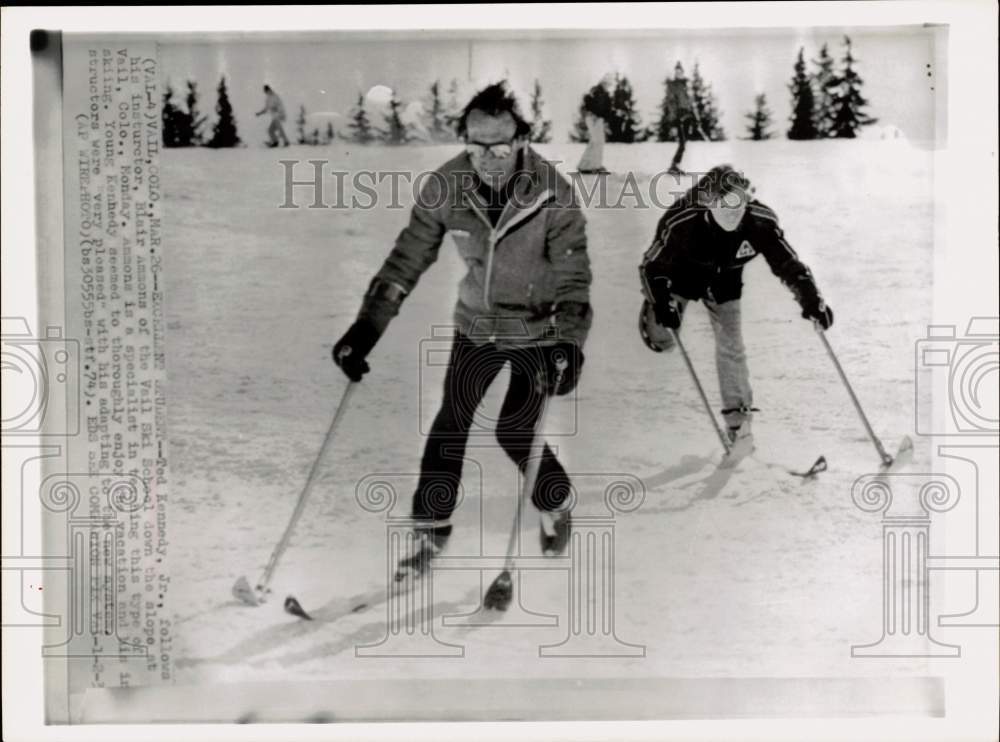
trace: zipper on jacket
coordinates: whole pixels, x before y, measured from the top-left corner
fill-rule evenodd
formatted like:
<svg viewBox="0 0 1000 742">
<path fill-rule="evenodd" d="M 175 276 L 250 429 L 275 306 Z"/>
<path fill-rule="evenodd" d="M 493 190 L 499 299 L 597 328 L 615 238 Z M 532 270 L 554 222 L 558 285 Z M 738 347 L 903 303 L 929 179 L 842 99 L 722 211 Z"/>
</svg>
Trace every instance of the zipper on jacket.
<svg viewBox="0 0 1000 742">
<path fill-rule="evenodd" d="M 488 251 L 487 258 L 484 282 L 483 297 L 485 306 L 487 310 L 491 309 L 489 298 L 489 286 L 491 279 L 493 259 L 497 238 L 497 231 L 488 218 L 473 202 L 469 201 L 469 205 L 473 212 L 482 220 L 489 231 Z M 506 210 L 507 205 L 506 203 L 501 213 L 501 219 Z"/>
<path fill-rule="evenodd" d="M 483 295 L 484 304 L 487 310 L 492 308 L 489 298 L 494 256 L 497 243 L 512 227 L 528 218 L 538 211 L 549 199 L 552 194 L 547 188 L 530 207 L 521 211 L 517 216 L 501 226 L 494 227 L 485 214 L 472 201 L 468 201 L 469 206 L 487 227 L 489 231 L 489 245 L 484 282 Z M 501 211 L 497 224 L 500 225 L 510 205 L 509 199 Z"/>
</svg>

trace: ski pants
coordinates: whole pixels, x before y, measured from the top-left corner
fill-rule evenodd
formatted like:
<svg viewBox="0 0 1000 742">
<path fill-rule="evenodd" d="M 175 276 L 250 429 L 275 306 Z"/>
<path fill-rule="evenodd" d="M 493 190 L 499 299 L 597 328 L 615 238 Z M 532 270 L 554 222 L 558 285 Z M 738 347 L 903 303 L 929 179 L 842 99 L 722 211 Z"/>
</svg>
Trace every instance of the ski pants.
<svg viewBox="0 0 1000 742">
<path fill-rule="evenodd" d="M 276 146 L 280 143 L 287 146 L 289 142 L 282 126 L 282 120 L 277 117 L 272 118 L 272 119 L 268 129 L 268 136 L 269 134 L 271 144 Z"/>
<path fill-rule="evenodd" d="M 678 144 L 671 162 L 671 168 L 679 168 L 686 148 L 686 143 L 688 139 L 688 133 L 689 129 L 693 128 L 694 120 L 690 115 L 682 115 L 678 120 L 676 130 L 677 130 Z"/>
<path fill-rule="evenodd" d="M 738 428 L 749 416 L 753 401 L 753 393 L 750 383 L 746 352 L 742 336 L 740 303 L 738 299 L 719 303 L 704 298 L 703 302 L 709 313 L 716 346 L 716 362 L 719 387 L 723 404 L 723 416 L 729 428 Z M 688 300 L 674 295 L 683 312 Z"/>
<path fill-rule="evenodd" d="M 540 387 L 537 380 L 544 367 L 540 351 L 536 347 L 500 348 L 490 342 L 478 346 L 462 334 L 456 334 L 446 372 L 442 404 L 434 420 L 425 445 L 419 482 L 414 496 L 413 517 L 440 520 L 448 519 L 457 505 L 466 446 L 476 411 L 488 388 L 505 364 L 510 364 L 510 382 L 495 425 L 496 439 L 508 457 L 524 472 L 531 449 L 535 425 L 540 415 L 545 392 Z M 557 510 L 571 492 L 567 474 L 549 447 L 545 445 L 531 498 L 535 508 L 545 511 Z"/>
</svg>

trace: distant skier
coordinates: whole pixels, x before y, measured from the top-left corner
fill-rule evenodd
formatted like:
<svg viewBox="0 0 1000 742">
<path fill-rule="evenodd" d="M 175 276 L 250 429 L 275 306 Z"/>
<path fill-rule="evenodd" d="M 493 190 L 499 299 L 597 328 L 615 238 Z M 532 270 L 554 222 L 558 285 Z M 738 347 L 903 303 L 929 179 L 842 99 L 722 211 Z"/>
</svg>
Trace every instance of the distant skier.
<svg viewBox="0 0 1000 742">
<path fill-rule="evenodd" d="M 283 123 L 286 118 L 285 108 L 281 99 L 268 84 L 262 86 L 266 97 L 264 108 L 254 115 L 259 116 L 269 113 L 272 117 L 268 130 L 269 139 L 266 144 L 272 148 L 282 144 L 289 147 L 289 141 L 283 129 Z"/>
<path fill-rule="evenodd" d="M 675 175 L 684 173 L 680 166 L 685 151 L 687 139 L 692 131 L 697 131 L 703 140 L 707 140 L 688 93 L 688 81 L 684 74 L 682 65 L 678 61 L 675 67 L 674 78 L 667 83 L 667 119 L 677 132 L 678 144 L 670 166 L 668 172 Z"/>
<path fill-rule="evenodd" d="M 802 310 L 802 317 L 818 322 L 824 330 L 833 325 L 833 312 L 825 303 L 810 272 L 785 239 L 774 211 L 754 198 L 751 183 L 729 165 L 720 165 L 705 173 L 695 186 L 669 207 L 659 221 L 655 237 L 640 266 L 640 278 L 645 299 L 640 316 L 640 332 L 648 347 L 658 352 L 674 347 L 671 330 L 679 330 L 687 302 L 701 300 L 708 310 L 715 339 L 717 372 L 729 440 L 752 446 L 751 417 L 753 398 L 741 326 L 742 266 L 761 253 L 774 273 L 791 289 Z"/>
<path fill-rule="evenodd" d="M 605 139 L 605 123 L 604 119 L 588 111 L 585 115 L 585 122 L 588 133 L 588 141 L 577 168 L 579 173 L 586 174 L 605 174 L 609 172 L 603 165 L 603 150 Z"/>
<path fill-rule="evenodd" d="M 576 385 L 584 360 L 582 347 L 592 321 L 589 293 L 591 278 L 584 219 L 568 181 L 528 145 L 530 127 L 503 83 L 486 87 L 469 101 L 457 122 L 457 132 L 465 140 L 465 151 L 433 171 L 412 209 L 409 222 L 366 292 L 358 318 L 333 348 L 333 361 L 355 382 L 370 370 L 366 358 L 422 275 L 436 260 L 445 235 L 450 233 L 468 269 L 459 286 L 454 318 L 457 327 L 445 376 L 443 400 L 425 443 L 420 477 L 412 503 L 412 516 L 422 522 L 415 532 L 415 549 L 397 564 L 397 582 L 425 571 L 431 559 L 443 549 L 453 529 L 448 520 L 455 508 L 462 475 L 464 453 L 477 407 L 504 365 L 510 364 L 510 380 L 495 429 L 501 449 L 524 471 L 545 396 L 568 394 Z M 566 472 L 549 447 L 545 446 L 531 499 L 541 514 L 540 542 L 544 553 L 562 553 L 569 537 L 571 488 Z M 561 358 L 569 363 L 563 374 L 555 372 Z"/>
</svg>

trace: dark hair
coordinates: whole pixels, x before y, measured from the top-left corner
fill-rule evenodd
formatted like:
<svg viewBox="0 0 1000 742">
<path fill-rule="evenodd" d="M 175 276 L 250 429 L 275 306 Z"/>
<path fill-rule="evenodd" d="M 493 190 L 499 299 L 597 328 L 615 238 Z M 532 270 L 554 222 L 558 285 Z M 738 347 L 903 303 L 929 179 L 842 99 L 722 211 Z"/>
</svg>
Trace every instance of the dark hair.
<svg viewBox="0 0 1000 742">
<path fill-rule="evenodd" d="M 269 85 L 267 84 L 266 83 L 263 87 L 264 90 L 268 92 L 271 92 L 271 89 Z"/>
<path fill-rule="evenodd" d="M 523 117 L 516 99 L 508 87 L 505 80 L 488 86 L 477 93 L 467 104 L 463 110 L 456 124 L 456 129 L 458 136 L 464 138 L 467 130 L 467 119 L 472 111 L 478 111 L 490 116 L 498 116 L 508 112 L 512 117 L 516 125 L 515 138 L 523 138 L 530 134 L 531 126 Z"/>
<path fill-rule="evenodd" d="M 752 198 L 753 188 L 749 180 L 742 173 L 735 170 L 731 165 L 723 164 L 712 168 L 701 177 L 689 193 L 702 204 L 707 204 L 729 194 L 737 194 L 743 197 Z"/>
</svg>

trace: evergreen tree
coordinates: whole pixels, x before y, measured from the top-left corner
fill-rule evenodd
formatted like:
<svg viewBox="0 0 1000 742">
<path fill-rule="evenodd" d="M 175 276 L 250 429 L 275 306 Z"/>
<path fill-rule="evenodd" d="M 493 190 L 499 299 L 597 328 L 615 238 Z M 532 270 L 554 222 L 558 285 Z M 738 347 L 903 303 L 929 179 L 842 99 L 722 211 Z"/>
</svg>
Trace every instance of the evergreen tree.
<svg viewBox="0 0 1000 742">
<path fill-rule="evenodd" d="M 747 131 L 751 140 L 758 141 L 770 139 L 772 135 L 769 129 L 772 123 L 772 115 L 767 106 L 765 94 L 761 93 L 755 97 L 755 110 L 744 117 L 748 119 Z"/>
<path fill-rule="evenodd" d="M 359 93 L 358 100 L 351 116 L 351 123 L 347 126 L 351 133 L 350 137 L 353 142 L 361 144 L 369 144 L 376 138 L 374 129 L 369 120 L 365 108 L 365 99 L 363 93 Z"/>
<path fill-rule="evenodd" d="M 296 144 L 303 145 L 307 143 L 305 128 L 307 121 L 305 105 L 300 105 L 299 112 L 295 122 L 296 126 Z"/>
<path fill-rule="evenodd" d="M 163 139 L 165 147 L 187 147 L 200 145 L 202 141 L 201 127 L 206 119 L 198 114 L 197 105 L 197 91 L 195 83 L 188 81 L 188 93 L 186 97 L 187 110 L 173 102 L 174 91 L 171 86 L 167 85 L 165 93 L 162 113 L 163 125 Z"/>
<path fill-rule="evenodd" d="M 695 62 L 690 83 L 690 89 L 693 108 L 697 119 L 700 124 L 700 131 L 697 126 L 691 137 L 692 140 L 700 140 L 721 141 L 725 140 L 725 133 L 720 123 L 721 113 L 718 109 L 714 94 L 711 89 L 711 85 L 705 82 L 700 73 L 699 64 Z"/>
<path fill-rule="evenodd" d="M 794 66 L 794 75 L 788 87 L 791 94 L 792 114 L 790 118 L 791 126 L 787 133 L 788 138 L 794 140 L 809 140 L 818 138 L 818 133 L 815 122 L 816 111 L 812 84 L 806 72 L 806 65 L 804 59 L 804 49 L 800 47 L 797 60 Z"/>
<path fill-rule="evenodd" d="M 198 97 L 197 86 L 195 82 L 189 80 L 187 83 L 188 93 L 186 99 L 190 124 L 190 143 L 193 147 L 203 144 L 203 135 L 202 128 L 206 121 L 207 116 L 202 116 L 198 110 Z"/>
<path fill-rule="evenodd" d="M 643 140 L 643 131 L 639 122 L 639 115 L 636 109 L 636 103 L 631 85 L 627 78 L 616 74 L 614 88 L 612 94 L 611 109 L 612 117 L 608 124 L 610 129 L 607 142 L 632 143 Z"/>
<path fill-rule="evenodd" d="M 533 143 L 548 143 L 551 139 L 551 120 L 544 119 L 543 110 L 542 92 L 539 80 L 536 77 L 531 97 L 531 112 L 532 116 L 530 140 Z"/>
<path fill-rule="evenodd" d="M 402 104 L 394 92 L 388 104 L 388 110 L 384 115 L 384 121 L 387 128 L 381 132 L 383 141 L 387 144 L 394 145 L 400 145 L 405 144 L 411 140 L 411 133 L 409 128 L 401 119 L 400 113 L 402 108 Z"/>
<path fill-rule="evenodd" d="M 174 91 L 168 81 L 163 96 L 163 105 L 161 114 L 162 120 L 162 136 L 164 147 L 173 148 L 183 146 L 180 129 L 182 125 L 181 118 L 184 114 L 173 102 Z"/>
<path fill-rule="evenodd" d="M 833 93 L 837 85 L 836 76 L 834 72 L 834 60 L 830 57 L 827 44 L 823 44 L 820 51 L 819 58 L 811 61 L 815 68 L 812 74 L 812 81 L 815 105 L 815 115 L 814 120 L 818 138 L 823 138 L 830 136 L 833 117 L 832 101 Z"/>
<path fill-rule="evenodd" d="M 431 142 L 450 142 L 455 140 L 455 133 L 449 121 L 439 82 L 435 81 L 430 87 L 429 94 L 424 109 L 424 124 Z"/>
<path fill-rule="evenodd" d="M 445 111 L 445 120 L 451 131 L 454 134 L 457 123 L 461 115 L 461 104 L 459 100 L 459 83 L 454 77 L 449 86 L 448 95 L 448 99 Z M 456 140 L 458 135 L 455 135 Z"/>
<path fill-rule="evenodd" d="M 677 60 L 672 77 L 667 77 L 664 81 L 664 94 L 658 110 L 659 118 L 647 131 L 647 137 L 654 139 L 659 142 L 677 142 L 678 134 L 677 128 L 684 113 L 690 111 L 691 107 L 690 87 L 681 62 Z"/>
<path fill-rule="evenodd" d="M 213 128 L 213 135 L 207 146 L 216 148 L 237 147 L 241 142 L 237 132 L 237 126 L 231 104 L 229 100 L 225 78 L 223 75 L 217 89 L 218 97 L 216 108 L 218 119 Z"/>
<path fill-rule="evenodd" d="M 328 122 L 325 134 L 325 143 L 331 143 L 335 138 L 335 133 L 334 128 L 332 122 Z"/>
<path fill-rule="evenodd" d="M 608 81 L 605 79 L 592 87 L 584 95 L 578 113 L 578 118 L 570 135 L 571 142 L 581 143 L 589 141 L 589 136 L 584 115 L 588 112 L 602 119 L 609 124 L 613 118 L 612 107 L 612 96 L 608 89 Z"/>
<path fill-rule="evenodd" d="M 832 112 L 830 136 L 838 138 L 855 138 L 860 127 L 872 124 L 878 121 L 861 110 L 868 105 L 868 101 L 861 95 L 862 79 L 854 70 L 853 66 L 856 61 L 852 55 L 852 46 L 850 37 L 844 36 L 845 50 L 841 63 L 841 69 L 834 88 L 831 102 Z"/>
</svg>

